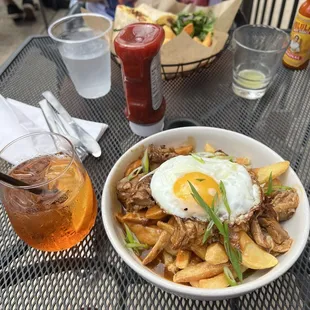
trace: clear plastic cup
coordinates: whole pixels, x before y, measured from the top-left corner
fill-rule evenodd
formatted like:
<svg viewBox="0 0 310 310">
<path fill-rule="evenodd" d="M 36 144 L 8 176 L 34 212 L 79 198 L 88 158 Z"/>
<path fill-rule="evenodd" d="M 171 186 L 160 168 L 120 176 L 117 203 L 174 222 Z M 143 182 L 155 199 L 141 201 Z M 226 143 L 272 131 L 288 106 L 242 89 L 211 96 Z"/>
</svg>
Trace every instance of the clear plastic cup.
<svg viewBox="0 0 310 310">
<path fill-rule="evenodd" d="M 50 37 L 56 41 L 60 53 L 75 87 L 77 91 L 82 97 L 90 99 L 98 98 L 105 95 L 110 91 L 111 83 L 111 69 L 110 46 L 110 38 L 112 23 L 108 18 L 98 14 L 78 14 L 62 18 L 50 25 L 48 32 Z"/>
<path fill-rule="evenodd" d="M 258 25 L 246 25 L 236 29 L 233 34 L 232 46 L 234 51 L 233 64 L 233 82 L 232 87 L 235 94 L 246 99 L 257 99 L 262 97 L 265 93 L 274 77 L 282 59 L 283 55 L 287 48 L 289 43 L 289 34 L 280 29 L 268 26 Z"/>
</svg>

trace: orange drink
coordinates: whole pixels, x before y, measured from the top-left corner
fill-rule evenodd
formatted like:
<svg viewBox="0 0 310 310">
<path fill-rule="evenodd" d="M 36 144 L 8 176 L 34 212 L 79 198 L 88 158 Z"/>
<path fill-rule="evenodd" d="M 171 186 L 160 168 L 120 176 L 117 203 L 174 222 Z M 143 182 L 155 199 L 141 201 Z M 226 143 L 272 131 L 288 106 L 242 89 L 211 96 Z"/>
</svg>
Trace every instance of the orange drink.
<svg viewBox="0 0 310 310">
<path fill-rule="evenodd" d="M 27 183 L 29 188 L 8 186 L 0 183 L 2 201 L 12 225 L 18 236 L 28 244 L 34 248 L 46 251 L 57 251 L 67 249 L 75 245 L 87 236 L 94 224 L 97 213 L 97 206 L 94 191 L 89 176 L 72 148 L 67 154 L 62 151 L 54 154 L 38 156 L 27 160 L 10 169 L 9 174 L 13 177 Z M 34 188 L 42 190 L 38 195 L 28 190 Z M 58 135 L 56 139 L 66 139 Z M 68 140 L 65 141 L 70 144 Z"/>
</svg>

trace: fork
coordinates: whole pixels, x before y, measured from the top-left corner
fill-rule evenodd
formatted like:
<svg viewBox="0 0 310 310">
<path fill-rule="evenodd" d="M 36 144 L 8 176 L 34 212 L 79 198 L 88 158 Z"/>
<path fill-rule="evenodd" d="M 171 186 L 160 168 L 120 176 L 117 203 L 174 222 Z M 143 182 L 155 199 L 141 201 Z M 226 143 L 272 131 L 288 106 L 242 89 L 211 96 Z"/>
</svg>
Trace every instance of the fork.
<svg viewBox="0 0 310 310">
<path fill-rule="evenodd" d="M 61 134 L 71 141 L 71 142 L 75 148 L 76 152 L 81 160 L 85 159 L 87 155 L 87 151 L 86 150 L 83 146 L 80 140 L 72 136 L 68 131 L 62 122 L 62 121 L 58 115 L 53 109 L 48 102 L 45 99 L 41 101 L 40 100 L 39 104 L 46 121 L 51 132 Z"/>
</svg>

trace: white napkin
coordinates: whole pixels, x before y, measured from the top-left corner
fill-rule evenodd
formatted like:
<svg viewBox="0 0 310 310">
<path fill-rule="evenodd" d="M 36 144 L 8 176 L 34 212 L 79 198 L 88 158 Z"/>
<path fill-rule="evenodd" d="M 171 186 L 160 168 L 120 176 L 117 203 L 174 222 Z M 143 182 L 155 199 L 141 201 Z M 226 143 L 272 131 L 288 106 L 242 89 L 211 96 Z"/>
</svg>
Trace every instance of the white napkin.
<svg viewBox="0 0 310 310">
<path fill-rule="evenodd" d="M 20 102 L 9 98 L 6 99 L 0 95 L 0 151 L 10 142 L 26 134 L 41 131 L 50 131 L 40 108 L 37 108 Z M 88 121 L 74 118 L 77 123 L 94 138 L 98 141 L 108 127 L 108 125 L 101 123 Z M 16 165 L 21 160 L 11 153 L 9 154 L 5 154 L 2 158 Z M 26 149 L 20 150 L 19 153 L 25 153 Z M 28 148 L 26 144 L 24 148 Z"/>
</svg>

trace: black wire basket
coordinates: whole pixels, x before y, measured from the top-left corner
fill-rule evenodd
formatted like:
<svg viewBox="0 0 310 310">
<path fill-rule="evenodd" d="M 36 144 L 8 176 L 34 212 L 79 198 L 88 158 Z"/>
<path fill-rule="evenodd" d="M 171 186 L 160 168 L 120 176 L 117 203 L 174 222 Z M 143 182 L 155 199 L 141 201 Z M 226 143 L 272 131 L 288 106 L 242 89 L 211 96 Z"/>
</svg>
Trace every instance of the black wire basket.
<svg viewBox="0 0 310 310">
<path fill-rule="evenodd" d="M 207 68 L 220 57 L 224 50 L 230 45 L 231 37 L 231 32 L 229 32 L 229 35 L 225 44 L 222 50 L 215 54 L 210 57 L 191 62 L 178 64 L 161 64 L 161 70 L 163 79 L 167 80 L 171 80 L 180 77 L 186 77 L 198 72 Z M 120 66 L 120 62 L 117 55 L 111 52 L 112 60 Z"/>
</svg>

